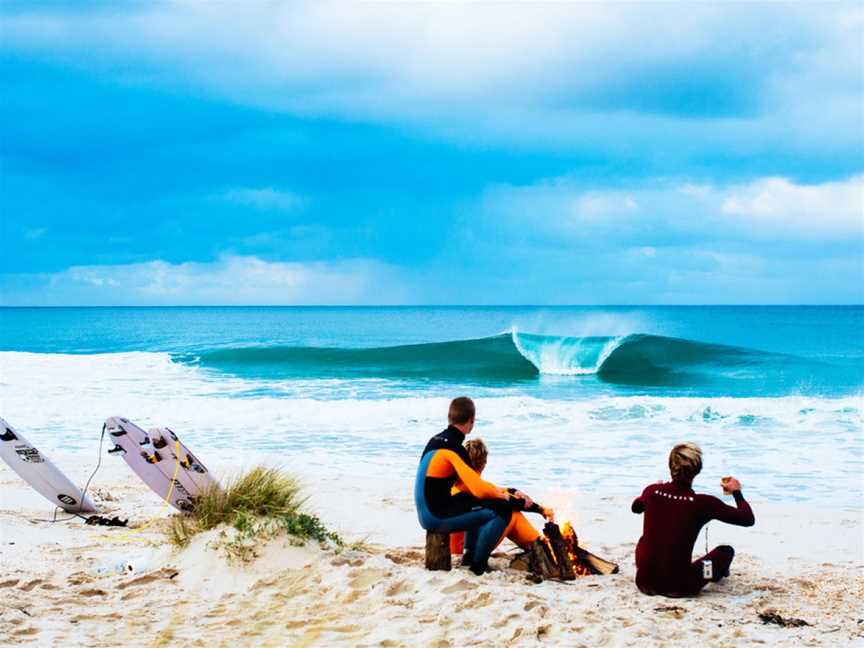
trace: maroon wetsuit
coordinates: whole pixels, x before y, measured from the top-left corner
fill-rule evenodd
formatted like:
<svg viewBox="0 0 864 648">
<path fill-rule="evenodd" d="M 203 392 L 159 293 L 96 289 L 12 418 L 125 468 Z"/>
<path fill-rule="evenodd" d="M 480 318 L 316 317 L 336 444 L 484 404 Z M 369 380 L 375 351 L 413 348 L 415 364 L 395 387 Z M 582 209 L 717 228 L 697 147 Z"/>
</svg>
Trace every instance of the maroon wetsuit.
<svg viewBox="0 0 864 648">
<path fill-rule="evenodd" d="M 633 513 L 644 513 L 643 534 L 636 548 L 637 586 L 645 594 L 662 594 L 668 596 L 689 596 L 698 593 L 709 580 L 703 577 L 703 560 L 711 560 L 713 576 L 710 580 L 716 582 L 727 575 L 734 553 L 732 547 L 722 545 L 692 563 L 693 548 L 701 528 L 713 519 L 740 526 L 752 526 L 755 520 L 752 510 L 739 490 L 733 493 L 737 507 L 728 506 L 716 497 L 694 493 L 691 486 L 674 482 L 650 484 L 632 504 Z"/>
</svg>

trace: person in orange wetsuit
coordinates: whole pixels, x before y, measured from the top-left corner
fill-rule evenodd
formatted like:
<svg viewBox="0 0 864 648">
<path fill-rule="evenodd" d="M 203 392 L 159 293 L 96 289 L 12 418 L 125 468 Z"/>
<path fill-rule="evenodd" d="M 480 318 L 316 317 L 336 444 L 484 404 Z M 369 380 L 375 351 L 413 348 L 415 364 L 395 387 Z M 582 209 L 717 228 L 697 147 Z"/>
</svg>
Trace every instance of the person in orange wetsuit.
<svg viewBox="0 0 864 648">
<path fill-rule="evenodd" d="M 524 510 L 526 501 L 482 479 L 470 465 L 470 458 L 462 444 L 475 425 L 475 405 L 469 397 L 459 397 L 451 402 L 448 414 L 449 427 L 430 439 L 422 453 L 415 482 L 415 503 L 420 524 L 426 530 L 438 533 L 450 533 L 456 531 L 466 531 L 465 553 L 463 560 L 476 575 L 489 571 L 488 559 L 492 551 L 505 536 L 510 527 L 515 510 Z M 466 491 L 453 494 L 452 489 L 458 480 Z"/>
<path fill-rule="evenodd" d="M 541 535 L 528 520 L 522 512 L 514 511 L 511 521 L 505 532 L 505 537 L 524 550 L 529 550 L 531 546 Z M 473 439 L 465 442 L 465 448 L 470 460 L 469 465 L 481 476 L 487 463 L 488 457 L 488 448 L 481 439 Z M 532 501 L 530 497 L 521 492 L 514 489 L 507 489 L 510 494 L 525 501 L 524 512 L 531 512 L 540 514 L 550 521 L 554 521 L 554 512 Z M 462 554 L 464 549 L 464 532 L 456 532 L 450 535 L 451 553 Z M 465 491 L 465 487 L 461 482 L 457 482 L 452 489 L 453 494 Z"/>
</svg>

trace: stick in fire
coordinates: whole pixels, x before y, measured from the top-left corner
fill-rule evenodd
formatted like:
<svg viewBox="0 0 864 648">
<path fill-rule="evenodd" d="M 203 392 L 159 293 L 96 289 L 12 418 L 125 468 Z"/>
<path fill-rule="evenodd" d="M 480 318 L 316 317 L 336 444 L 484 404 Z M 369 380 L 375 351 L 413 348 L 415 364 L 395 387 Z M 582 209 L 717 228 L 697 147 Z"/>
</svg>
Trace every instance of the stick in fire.
<svg viewBox="0 0 864 648">
<path fill-rule="evenodd" d="M 597 556 L 580 547 L 575 532 L 569 524 L 565 523 L 563 530 L 557 524 L 550 522 L 544 526 L 544 537 L 537 541 L 532 548 L 531 561 L 531 570 L 537 576 L 546 579 L 572 580 L 578 576 L 585 576 L 594 574 L 603 575 L 618 573 L 618 565 Z"/>
</svg>

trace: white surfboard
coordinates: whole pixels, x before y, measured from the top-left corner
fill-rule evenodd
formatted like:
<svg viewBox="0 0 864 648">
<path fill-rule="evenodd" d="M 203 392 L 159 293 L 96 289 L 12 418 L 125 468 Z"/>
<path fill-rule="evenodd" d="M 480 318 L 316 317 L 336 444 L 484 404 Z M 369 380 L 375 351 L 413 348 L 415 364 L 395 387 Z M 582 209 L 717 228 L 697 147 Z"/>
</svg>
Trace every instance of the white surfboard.
<svg viewBox="0 0 864 648">
<path fill-rule="evenodd" d="M 177 478 L 195 498 L 209 488 L 217 485 L 216 481 L 205 466 L 191 452 L 170 428 L 152 428 L 147 431 L 155 448 L 161 452 L 167 452 L 170 456 L 171 460 L 169 468 L 173 472 L 179 458 L 179 468 L 177 472 Z M 164 463 L 158 464 L 164 469 Z"/>
<path fill-rule="evenodd" d="M 183 465 L 183 454 L 181 450 L 179 462 L 173 451 L 174 443 L 159 436 L 155 440 L 145 431 L 127 419 L 120 417 L 109 417 L 105 422 L 107 434 L 116 447 L 109 453 L 121 453 L 128 466 L 162 499 L 181 511 L 188 511 L 193 507 L 194 498 L 202 491 L 189 476 L 188 471 Z"/>
<path fill-rule="evenodd" d="M 93 502 L 58 469 L 45 455 L 41 453 L 10 425 L 0 417 L 0 457 L 23 479 L 53 504 L 71 513 L 91 513 L 97 510 Z"/>
</svg>

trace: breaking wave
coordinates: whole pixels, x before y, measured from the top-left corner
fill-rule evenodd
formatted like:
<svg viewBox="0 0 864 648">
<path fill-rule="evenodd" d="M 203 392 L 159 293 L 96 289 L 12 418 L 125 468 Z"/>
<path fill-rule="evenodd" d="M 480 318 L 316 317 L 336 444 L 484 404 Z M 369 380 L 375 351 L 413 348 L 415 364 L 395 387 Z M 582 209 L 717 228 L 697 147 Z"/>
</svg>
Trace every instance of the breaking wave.
<svg viewBox="0 0 864 648">
<path fill-rule="evenodd" d="M 485 338 L 370 348 L 287 346 L 236 347 L 208 350 L 195 355 L 174 356 L 177 360 L 220 372 L 275 379 L 405 379 L 503 384 L 535 380 L 540 376 L 588 377 L 606 383 L 636 387 L 692 387 L 717 386 L 721 392 L 734 393 L 720 386 L 759 386 L 758 392 L 824 391 L 819 387 L 848 387 L 839 391 L 858 390 L 862 382 L 861 369 L 846 365 L 834 365 L 789 355 L 770 353 L 744 348 L 655 335 L 597 336 L 577 337 L 537 335 L 515 331 Z"/>
</svg>

